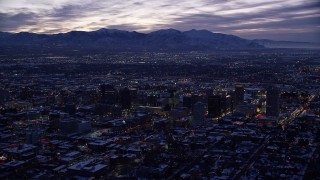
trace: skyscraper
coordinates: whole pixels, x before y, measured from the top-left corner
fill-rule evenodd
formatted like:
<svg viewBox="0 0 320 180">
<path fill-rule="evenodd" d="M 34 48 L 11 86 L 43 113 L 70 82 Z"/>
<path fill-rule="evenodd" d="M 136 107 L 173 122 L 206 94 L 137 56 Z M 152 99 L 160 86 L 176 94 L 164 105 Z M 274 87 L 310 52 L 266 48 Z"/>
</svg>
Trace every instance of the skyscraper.
<svg viewBox="0 0 320 180">
<path fill-rule="evenodd" d="M 100 95 L 100 99 L 102 103 L 112 104 L 116 103 L 117 99 L 117 92 L 115 88 L 111 85 L 107 85 L 103 84 L 104 85 L 100 85 L 99 89 Z"/>
<path fill-rule="evenodd" d="M 244 102 L 244 86 L 242 85 L 236 85 L 235 89 L 234 98 L 234 104 L 236 107 L 239 103 L 240 104 Z"/>
<path fill-rule="evenodd" d="M 208 99 L 208 115 L 211 117 L 218 117 L 222 115 L 222 110 L 221 103 L 222 99 L 220 95 L 212 95 L 214 96 L 209 96 Z"/>
<path fill-rule="evenodd" d="M 192 97 L 190 96 L 184 96 L 183 99 L 183 107 L 191 108 L 192 106 Z"/>
<path fill-rule="evenodd" d="M 222 113 L 226 113 L 224 114 L 231 112 L 232 110 L 232 100 L 230 95 L 224 94 L 223 96 L 222 94 L 221 101 L 221 105 Z"/>
<path fill-rule="evenodd" d="M 205 116 L 204 118 L 205 112 L 205 105 L 201 102 L 196 102 L 193 106 L 193 114 L 192 112 L 193 118 L 193 123 L 194 125 L 198 125 L 203 124 L 204 120 Z"/>
<path fill-rule="evenodd" d="M 131 94 L 129 89 L 127 88 L 123 88 L 125 89 L 121 89 L 120 92 L 120 102 L 122 109 L 130 109 L 131 105 Z"/>
<path fill-rule="evenodd" d="M 27 129 L 26 132 L 26 143 L 29 144 L 37 144 L 39 143 L 40 135 L 41 137 L 40 131 L 39 129 L 32 127 L 34 128 Z"/>
<path fill-rule="evenodd" d="M 2 89 L 0 89 L 0 105 L 8 101 L 9 101 L 10 97 L 10 93 L 6 90 Z"/>
<path fill-rule="evenodd" d="M 280 112 L 280 91 L 278 87 L 272 86 L 267 89 L 266 102 L 266 115 L 269 116 L 278 117 Z"/>
</svg>

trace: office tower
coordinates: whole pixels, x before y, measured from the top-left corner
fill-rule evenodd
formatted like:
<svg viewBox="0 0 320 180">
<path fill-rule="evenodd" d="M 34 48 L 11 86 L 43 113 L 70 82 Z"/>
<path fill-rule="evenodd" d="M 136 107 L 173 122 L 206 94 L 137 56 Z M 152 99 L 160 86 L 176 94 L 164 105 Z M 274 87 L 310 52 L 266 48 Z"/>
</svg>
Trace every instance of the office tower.
<svg viewBox="0 0 320 180">
<path fill-rule="evenodd" d="M 66 103 L 64 110 L 65 108 L 65 112 L 69 113 L 70 115 L 74 115 L 76 112 L 77 111 L 76 106 L 75 104 L 68 103 L 67 105 Z"/>
<path fill-rule="evenodd" d="M 4 102 L 8 102 L 10 98 L 10 94 L 7 90 L 1 89 L 0 90 L 0 105 L 6 103 Z"/>
<path fill-rule="evenodd" d="M 59 121 L 59 128 L 61 133 L 64 134 L 69 134 L 76 133 L 77 131 L 78 125 L 78 121 L 75 119 L 64 119 Z"/>
<path fill-rule="evenodd" d="M 106 101 L 106 91 L 107 85 L 103 84 L 99 86 L 99 92 L 100 102 L 103 103 Z"/>
<path fill-rule="evenodd" d="M 235 109 L 235 92 L 233 91 L 229 91 L 231 92 L 228 92 L 230 107 L 230 112 L 233 112 Z"/>
<path fill-rule="evenodd" d="M 120 104 L 123 110 L 124 109 L 130 109 L 131 107 L 131 94 L 129 89 L 127 88 L 123 88 L 125 89 L 121 89 L 120 92 Z"/>
<path fill-rule="evenodd" d="M 133 104 L 137 103 L 137 96 L 138 92 L 137 89 L 133 88 L 128 90 L 130 91 L 131 104 Z"/>
<path fill-rule="evenodd" d="M 214 96 L 209 96 L 208 99 L 208 116 L 213 117 L 218 117 L 222 115 L 222 110 L 221 103 L 222 99 L 220 95 L 212 95 Z"/>
<path fill-rule="evenodd" d="M 236 85 L 235 89 L 234 98 L 234 104 L 236 107 L 239 103 L 240 104 L 244 102 L 244 86 L 242 85 Z"/>
<path fill-rule="evenodd" d="M 111 104 L 115 104 L 117 100 L 117 92 L 115 88 L 111 85 L 107 85 L 103 84 L 104 85 L 100 85 L 99 90 L 100 100 L 102 103 Z"/>
<path fill-rule="evenodd" d="M 85 121 L 74 119 L 63 119 L 59 121 L 59 128 L 61 133 L 64 134 L 71 134 L 75 133 L 78 134 L 85 133 L 91 131 L 91 122 L 87 121 Z"/>
<path fill-rule="evenodd" d="M 49 114 L 50 128 L 54 129 L 58 129 L 59 127 L 59 123 L 61 116 L 59 112 L 50 112 Z"/>
<path fill-rule="evenodd" d="M 213 95 L 214 90 L 212 89 L 208 89 L 206 92 L 206 94 L 208 97 Z"/>
<path fill-rule="evenodd" d="M 266 102 L 266 115 L 269 116 L 278 117 L 280 112 L 280 92 L 279 88 L 272 86 L 274 87 L 270 87 L 267 89 Z"/>
<path fill-rule="evenodd" d="M 160 94 L 151 94 L 147 96 L 147 105 L 150 106 L 154 106 L 155 107 L 159 106 L 159 102 L 158 101 L 160 97 Z"/>
<path fill-rule="evenodd" d="M 192 97 L 190 96 L 184 96 L 183 99 L 183 107 L 191 108 L 192 106 Z"/>
<path fill-rule="evenodd" d="M 91 131 L 91 122 L 89 121 L 80 121 L 78 122 L 77 133 L 81 134 L 83 133 L 87 133 Z"/>
<path fill-rule="evenodd" d="M 200 101 L 203 102 L 203 97 L 198 94 L 192 94 L 191 98 L 192 96 L 192 104 L 193 106 L 196 102 Z"/>
<path fill-rule="evenodd" d="M 230 95 L 224 94 L 226 95 L 222 95 L 221 98 L 221 109 L 222 113 L 226 114 L 232 111 L 232 97 Z"/>
<path fill-rule="evenodd" d="M 192 124 L 194 125 L 198 125 L 203 124 L 204 120 L 205 116 L 204 118 L 205 112 L 205 106 L 202 102 L 198 102 L 193 105 L 193 111 L 192 116 L 193 114 L 193 119 Z"/>
<path fill-rule="evenodd" d="M 175 106 L 179 104 L 179 97 L 177 95 L 177 90 L 173 89 L 171 90 L 169 90 L 170 96 L 169 100 L 168 98 L 168 104 L 169 102 L 170 109 L 174 108 Z"/>
<path fill-rule="evenodd" d="M 20 99 L 25 100 L 29 99 L 33 96 L 34 92 L 32 88 L 30 87 L 22 87 L 24 88 L 20 89 L 19 96 Z"/>
<path fill-rule="evenodd" d="M 221 113 L 225 113 L 224 114 L 228 113 L 232 111 L 232 96 L 226 91 L 218 91 L 213 94 L 220 96 L 220 103 L 221 109 Z"/>
<path fill-rule="evenodd" d="M 170 93 L 170 98 L 175 98 L 176 96 L 177 90 L 175 89 L 171 89 L 167 91 L 169 92 L 167 93 Z"/>
<path fill-rule="evenodd" d="M 30 128 L 32 129 L 28 129 L 26 132 L 26 143 L 29 144 L 38 144 L 40 139 L 41 133 L 40 135 L 39 129 L 35 128 Z"/>
</svg>

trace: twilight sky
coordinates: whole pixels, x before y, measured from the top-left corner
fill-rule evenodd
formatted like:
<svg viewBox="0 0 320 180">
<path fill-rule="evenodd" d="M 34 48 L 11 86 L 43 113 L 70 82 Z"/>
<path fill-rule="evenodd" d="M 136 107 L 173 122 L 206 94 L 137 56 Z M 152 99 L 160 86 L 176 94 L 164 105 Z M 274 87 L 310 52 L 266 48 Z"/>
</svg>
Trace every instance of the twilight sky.
<svg viewBox="0 0 320 180">
<path fill-rule="evenodd" d="M 148 32 L 155 30 L 172 28 L 180 30 L 201 29 L 206 29 L 211 31 L 237 35 L 241 37 L 250 39 L 259 38 L 265 38 L 277 40 L 307 41 L 314 42 L 320 42 L 320 0 L 183 0 L 84 0 L 0 0 L 0 31 L 17 32 L 26 31 L 40 33 L 56 33 L 77 30 L 89 31 L 104 28 L 112 28 L 131 31 Z"/>
</svg>

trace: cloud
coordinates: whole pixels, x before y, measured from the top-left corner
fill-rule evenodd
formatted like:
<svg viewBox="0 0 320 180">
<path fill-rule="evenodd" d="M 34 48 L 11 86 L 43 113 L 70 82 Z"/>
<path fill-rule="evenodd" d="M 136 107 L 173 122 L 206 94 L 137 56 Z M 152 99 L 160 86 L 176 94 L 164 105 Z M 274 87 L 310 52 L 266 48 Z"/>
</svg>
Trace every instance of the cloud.
<svg viewBox="0 0 320 180">
<path fill-rule="evenodd" d="M 271 8 L 254 9 L 257 11 L 251 12 L 233 13 L 226 15 L 219 13 L 208 13 L 192 14 L 188 16 L 180 17 L 173 20 L 174 24 L 170 26 L 182 30 L 187 30 L 193 27 L 200 29 L 207 29 L 215 32 L 219 32 L 238 35 L 249 38 L 258 38 L 259 34 L 261 38 L 266 35 L 271 38 L 273 34 L 277 38 L 282 38 L 288 40 L 297 38 L 296 35 L 299 34 L 300 38 L 305 36 L 306 40 L 313 41 L 320 41 L 319 37 L 314 39 L 315 34 L 319 34 L 320 30 L 319 26 L 320 22 L 319 3 L 314 1 L 308 3 L 298 4 L 294 6 L 285 6 L 287 7 L 278 6 Z M 232 10 L 234 8 L 222 10 L 224 13 Z M 254 4 L 245 8 L 257 8 Z M 269 6 L 271 3 L 264 3 L 263 6 L 265 5 Z M 260 4 L 255 4 L 259 7 L 262 5 Z M 235 9 L 241 12 L 241 9 Z"/>
<path fill-rule="evenodd" d="M 53 18 L 57 18 L 57 20 L 66 19 L 71 19 L 78 18 L 78 17 L 83 15 L 80 13 L 83 8 L 81 5 L 67 5 L 59 8 L 53 9 L 53 12 L 46 15 L 47 16 Z"/>
<path fill-rule="evenodd" d="M 29 26 L 36 25 L 38 16 L 36 14 L 32 13 L 22 13 L 14 14 L 0 13 L 0 31 L 12 31 L 24 26 Z"/>
<path fill-rule="evenodd" d="M 144 31 L 145 27 L 138 24 L 121 24 L 117 25 L 111 25 L 106 28 L 113 29 L 127 30 L 130 31 Z"/>
<path fill-rule="evenodd" d="M 82 0 L 53 0 L 49 2 L 45 2 L 40 0 L 29 0 L 26 4 L 26 0 L 17 0 L 13 3 L 8 0 L 0 0 L 0 17 L 1 22 L 0 27 L 2 31 L 19 31 L 24 30 L 28 31 L 57 33 L 72 30 L 95 30 L 101 28 L 115 28 L 133 31 L 133 30 L 146 32 L 164 28 L 176 28 L 180 30 L 199 29 L 206 29 L 217 32 L 240 35 L 244 37 L 257 36 L 260 32 L 260 36 L 276 34 L 274 37 L 281 38 L 277 33 L 293 37 L 297 34 L 303 34 L 305 31 L 305 37 L 309 37 L 307 33 L 319 33 L 319 26 L 320 2 L 317 0 L 249 0 L 197 0 L 196 2 L 191 0 L 182 1 L 178 0 L 130 0 L 126 1 L 110 0 L 106 1 L 98 0 L 80 1 Z"/>
</svg>

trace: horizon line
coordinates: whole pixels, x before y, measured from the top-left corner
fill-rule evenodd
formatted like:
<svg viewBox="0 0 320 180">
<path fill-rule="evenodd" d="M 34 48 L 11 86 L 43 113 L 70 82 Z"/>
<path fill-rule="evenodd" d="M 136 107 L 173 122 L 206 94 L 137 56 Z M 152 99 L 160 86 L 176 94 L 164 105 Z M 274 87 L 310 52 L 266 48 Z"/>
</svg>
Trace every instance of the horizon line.
<svg viewBox="0 0 320 180">
<path fill-rule="evenodd" d="M 106 30 L 114 30 L 128 32 L 134 32 L 142 34 L 148 34 L 159 31 L 164 30 L 175 30 L 181 32 L 181 33 L 191 31 L 193 30 L 198 31 L 207 31 L 215 34 L 219 34 L 230 35 L 239 37 L 243 39 L 252 40 L 268 40 L 280 42 L 288 42 L 305 43 L 309 43 L 320 44 L 320 42 L 304 41 L 286 40 L 279 40 L 267 38 L 253 38 L 255 39 L 240 37 L 242 36 L 231 34 L 227 34 L 220 32 L 215 32 L 205 29 L 195 29 L 193 28 L 189 30 L 180 30 L 173 28 L 158 29 L 156 30 L 144 32 L 144 31 L 129 30 L 117 29 L 113 28 L 109 28 L 105 27 L 107 28 L 101 28 L 94 30 L 74 30 L 56 33 L 43 32 L 39 32 L 17 31 L 0 31 L 2 33 L 16 34 L 23 33 L 35 34 L 42 35 L 54 35 L 65 34 L 73 32 L 84 32 L 88 33 L 97 31 L 105 29 Z"/>
</svg>

